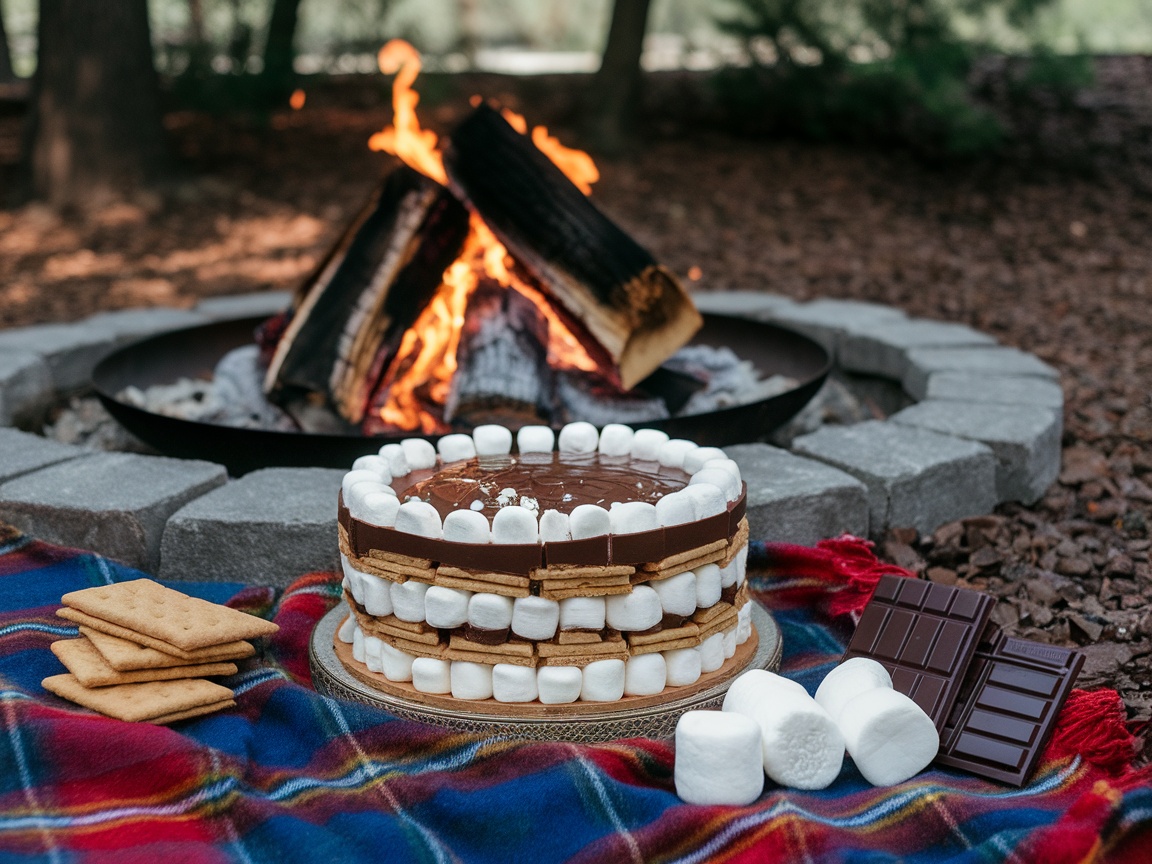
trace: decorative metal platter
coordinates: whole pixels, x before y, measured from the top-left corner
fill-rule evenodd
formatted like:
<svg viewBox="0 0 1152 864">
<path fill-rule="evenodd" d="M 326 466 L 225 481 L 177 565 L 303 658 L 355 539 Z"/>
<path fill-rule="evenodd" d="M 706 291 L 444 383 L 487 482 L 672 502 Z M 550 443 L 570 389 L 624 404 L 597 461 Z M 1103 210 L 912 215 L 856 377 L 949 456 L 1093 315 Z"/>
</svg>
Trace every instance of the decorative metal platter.
<svg viewBox="0 0 1152 864">
<path fill-rule="evenodd" d="M 405 685 L 392 684 L 381 676 L 365 672 L 388 691 L 367 684 L 347 670 L 338 656 L 335 634 L 348 612 L 343 604 L 334 608 L 315 626 L 308 649 L 314 687 L 323 694 L 368 704 L 385 710 L 401 718 L 440 725 L 459 730 L 490 735 L 590 743 L 630 737 L 671 738 L 680 715 L 689 710 L 719 708 L 733 678 L 747 669 L 778 670 L 782 652 L 781 632 L 768 611 L 755 601 L 751 601 L 755 636 L 740 646 L 719 677 L 710 676 L 698 686 L 679 688 L 673 697 L 640 697 L 615 703 L 575 703 L 557 706 L 514 706 L 488 701 L 471 703 L 473 710 L 461 709 L 459 701 L 426 696 Z"/>
</svg>

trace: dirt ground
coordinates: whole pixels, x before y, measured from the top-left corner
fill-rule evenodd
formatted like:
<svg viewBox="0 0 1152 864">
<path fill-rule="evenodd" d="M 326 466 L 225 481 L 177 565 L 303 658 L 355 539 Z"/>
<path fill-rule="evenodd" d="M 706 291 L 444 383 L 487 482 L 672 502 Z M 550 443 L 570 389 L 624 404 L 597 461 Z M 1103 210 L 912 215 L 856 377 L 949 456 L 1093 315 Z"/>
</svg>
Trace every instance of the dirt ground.
<svg viewBox="0 0 1152 864">
<path fill-rule="evenodd" d="M 1152 331 L 1147 320 L 1152 291 L 1152 198 L 1116 182 L 1080 179 L 1015 163 L 932 169 L 898 154 L 734 138 L 698 130 L 685 135 L 657 135 L 634 155 L 604 163 L 593 200 L 681 275 L 699 267 L 698 290 L 756 289 L 798 298 L 849 297 L 895 304 L 913 315 L 971 324 L 1060 368 L 1066 398 L 1063 472 L 1043 500 L 1034 506 L 1003 505 L 995 515 L 942 527 L 931 538 L 895 531 L 879 546 L 882 555 L 937 580 L 981 588 L 1001 598 L 994 616 L 1005 627 L 1033 638 L 1083 646 L 1089 655 L 1081 686 L 1114 686 L 1122 692 L 1137 733 L 1144 734 L 1152 713 L 1152 574 L 1149 527 L 1152 522 Z M 300 111 L 275 114 L 264 124 L 179 111 L 166 117 L 182 173 L 161 196 L 104 210 L 86 221 L 65 221 L 34 205 L 0 210 L 0 327 L 79 318 L 98 310 L 145 305 L 189 305 L 201 297 L 292 286 L 312 267 L 391 162 L 366 148 L 367 137 L 391 118 L 381 99 L 317 92 Z M 14 180 L 21 122 L 18 111 L 0 115 L 0 190 Z M 447 99 L 425 117 L 445 126 L 466 107 L 466 99 Z M 508 97 L 533 120 L 549 112 Z"/>
</svg>

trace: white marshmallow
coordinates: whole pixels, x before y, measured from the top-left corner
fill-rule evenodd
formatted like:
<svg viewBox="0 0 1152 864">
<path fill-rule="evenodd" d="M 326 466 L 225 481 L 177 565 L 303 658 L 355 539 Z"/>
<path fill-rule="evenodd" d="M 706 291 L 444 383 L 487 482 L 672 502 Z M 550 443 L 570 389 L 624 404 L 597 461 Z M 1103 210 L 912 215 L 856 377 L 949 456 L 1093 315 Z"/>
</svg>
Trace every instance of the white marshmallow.
<svg viewBox="0 0 1152 864">
<path fill-rule="evenodd" d="M 459 433 L 442 436 L 437 443 L 437 449 L 443 462 L 445 463 L 473 458 L 476 454 L 474 442 L 470 435 Z"/>
<path fill-rule="evenodd" d="M 534 452 L 550 453 L 553 449 L 555 441 L 555 433 L 550 427 L 537 425 L 521 427 L 518 431 L 516 437 L 518 451 L 522 454 Z"/>
<path fill-rule="evenodd" d="M 606 621 L 606 605 L 603 597 L 571 597 L 559 601 L 559 625 L 561 630 L 578 629 L 600 630 L 604 628 Z"/>
<path fill-rule="evenodd" d="M 738 610 L 738 621 L 736 631 L 737 644 L 742 644 L 750 638 L 752 632 L 751 613 L 751 604 L 747 603 Z"/>
<path fill-rule="evenodd" d="M 667 677 L 666 682 L 668 686 L 685 686 L 695 683 L 701 675 L 701 658 L 699 649 L 694 647 L 673 650 L 662 652 L 666 662 L 667 670 Z"/>
<path fill-rule="evenodd" d="M 356 629 L 356 622 L 354 616 L 349 615 L 342 623 L 338 630 L 337 635 L 341 642 L 347 644 L 351 644 L 353 640 L 353 635 Z"/>
<path fill-rule="evenodd" d="M 353 488 L 353 505 L 349 506 L 349 510 L 352 516 L 368 524 L 385 527 L 393 527 L 401 505 L 394 491 L 388 486 L 383 487 L 383 491 L 374 491 L 360 497 L 359 493 L 366 484 L 360 483 Z"/>
<path fill-rule="evenodd" d="M 694 485 L 690 485 L 683 490 L 683 494 L 689 495 L 693 503 L 696 520 L 704 519 L 727 511 L 727 502 L 723 490 L 711 484 L 702 483 Z"/>
<path fill-rule="evenodd" d="M 609 512 L 611 531 L 615 534 L 630 534 L 654 530 L 660 527 L 655 506 L 646 502 L 636 501 L 615 503 Z"/>
<path fill-rule="evenodd" d="M 704 640 L 699 647 L 701 658 L 701 672 L 705 673 L 717 670 L 723 665 L 725 658 L 723 641 L 724 637 L 722 633 L 716 633 Z"/>
<path fill-rule="evenodd" d="M 341 488 L 345 503 L 347 506 L 352 486 L 361 481 L 369 481 L 383 485 L 385 483 L 381 474 L 374 470 L 358 469 L 347 472 L 343 477 Z"/>
<path fill-rule="evenodd" d="M 418 470 L 431 469 L 436 467 L 437 454 L 436 449 L 429 441 L 419 438 L 412 438 L 401 440 L 400 445 L 410 470 Z"/>
<path fill-rule="evenodd" d="M 411 468 L 407 460 L 402 444 L 392 443 L 384 445 L 380 448 L 379 455 L 387 461 L 393 477 L 403 477 L 411 472 Z"/>
<path fill-rule="evenodd" d="M 381 655 L 382 648 L 384 644 L 378 637 L 370 636 L 365 636 L 364 642 L 365 664 L 370 671 L 380 673 L 383 671 Z"/>
<path fill-rule="evenodd" d="M 624 695 L 638 696 L 655 695 L 665 690 L 667 675 L 667 666 L 664 656 L 658 653 L 631 656 L 626 662 Z"/>
<path fill-rule="evenodd" d="M 761 728 L 763 765 L 766 774 L 778 784 L 794 788 L 811 790 L 827 788 L 840 773 L 845 750 L 844 739 L 836 725 L 823 709 L 806 693 L 802 695 L 778 687 L 766 698 L 757 701 L 752 715 Z"/>
<path fill-rule="evenodd" d="M 702 469 L 718 469 L 723 470 L 730 474 L 738 483 L 742 483 L 742 476 L 738 464 L 733 460 L 725 457 L 707 461 L 704 465 Z"/>
<path fill-rule="evenodd" d="M 390 483 L 392 480 L 392 475 L 390 467 L 387 460 L 378 455 L 366 455 L 358 458 L 353 462 L 352 471 L 365 470 L 370 471 L 378 475 L 378 479 L 384 483 Z"/>
<path fill-rule="evenodd" d="M 670 439 L 661 445 L 657 454 L 657 459 L 661 465 L 673 467 L 682 467 L 685 458 L 688 453 L 699 448 L 696 443 L 686 439 Z"/>
<path fill-rule="evenodd" d="M 511 625 L 514 608 L 514 602 L 512 598 L 489 593 L 477 593 L 470 598 L 468 606 L 468 623 L 477 628 L 494 630 L 506 628 Z"/>
<path fill-rule="evenodd" d="M 739 586 L 743 585 L 746 577 L 747 563 L 749 552 L 749 547 L 747 543 L 737 551 L 734 561 L 737 565 L 736 574 L 736 580 L 735 584 Z"/>
<path fill-rule="evenodd" d="M 560 453 L 588 454 L 597 451 L 599 435 L 595 426 L 590 423 L 582 421 L 577 421 L 566 425 L 560 429 L 557 448 Z"/>
<path fill-rule="evenodd" d="M 548 640 L 554 636 L 558 626 L 560 610 L 558 601 L 536 596 L 515 598 L 511 623 L 512 632 L 523 638 L 536 641 Z"/>
<path fill-rule="evenodd" d="M 720 568 L 721 580 L 721 587 L 726 588 L 736 584 L 738 565 L 738 561 L 735 556 L 731 562 L 727 565 Z"/>
<path fill-rule="evenodd" d="M 527 667 L 510 664 L 497 664 L 493 666 L 492 681 L 493 699 L 503 703 L 518 703 L 534 701 L 537 697 L 537 673 L 535 667 Z"/>
<path fill-rule="evenodd" d="M 620 424 L 607 424 L 600 431 L 598 450 L 600 454 L 607 456 L 626 456 L 630 455 L 635 432 L 631 427 Z"/>
<path fill-rule="evenodd" d="M 454 510 L 444 518 L 443 527 L 443 538 L 447 541 L 472 544 L 486 544 L 491 542 L 491 528 L 486 517 L 480 513 L 470 510 Z"/>
<path fill-rule="evenodd" d="M 425 621 L 425 596 L 430 587 L 428 584 L 412 580 L 408 580 L 402 583 L 391 583 L 391 598 L 393 606 L 393 614 L 402 621 L 413 623 Z"/>
<path fill-rule="evenodd" d="M 341 552 L 341 561 L 345 579 L 349 590 L 356 602 L 362 605 L 364 604 L 364 592 L 366 575 L 355 569 L 349 560 Z"/>
<path fill-rule="evenodd" d="M 449 629 L 461 626 L 467 622 L 469 603 L 473 592 L 441 586 L 431 586 L 425 594 L 425 612 L 427 623 L 433 627 Z"/>
<path fill-rule="evenodd" d="M 697 599 L 696 576 L 694 572 L 689 570 L 668 578 L 647 583 L 659 596 L 662 608 L 664 613 L 675 615 L 691 615 L 697 610 Z"/>
<path fill-rule="evenodd" d="M 741 482 L 736 479 L 728 472 L 720 468 L 711 468 L 705 467 L 692 476 L 689 482 L 690 486 L 694 485 L 707 484 L 714 486 L 721 490 L 727 501 L 734 501 L 738 499 L 742 490 Z"/>
<path fill-rule="evenodd" d="M 393 605 L 391 599 L 391 582 L 371 574 L 362 574 L 362 583 L 364 587 L 364 598 L 362 604 L 369 615 L 378 616 L 386 616 L 393 613 Z"/>
<path fill-rule="evenodd" d="M 696 579 L 696 600 L 699 607 L 707 609 L 719 602 L 722 591 L 721 583 L 722 579 L 719 566 L 714 563 L 708 563 L 694 569 Z"/>
<path fill-rule="evenodd" d="M 429 503 L 418 500 L 411 500 L 400 504 L 396 514 L 394 526 L 396 530 L 415 535 L 436 539 L 441 538 L 443 532 L 441 519 L 437 510 Z"/>
<path fill-rule="evenodd" d="M 658 520 L 662 526 L 670 526 L 688 523 L 696 519 L 693 497 L 682 491 L 678 491 L 663 496 L 655 504 Z"/>
<path fill-rule="evenodd" d="M 622 698 L 625 686 L 625 662 L 621 659 L 606 659 L 591 662 L 583 668 L 580 697 L 581 701 L 598 702 L 613 702 Z"/>
<path fill-rule="evenodd" d="M 660 448 L 670 438 L 665 432 L 655 429 L 640 429 L 635 431 L 631 452 L 633 459 L 644 461 L 657 461 Z"/>
<path fill-rule="evenodd" d="M 381 649 L 382 673 L 392 682 L 404 682 L 412 680 L 412 667 L 415 657 L 387 643 L 383 643 Z"/>
<path fill-rule="evenodd" d="M 727 459 L 726 454 L 721 449 L 714 447 L 699 447 L 695 450 L 692 450 L 685 454 L 682 469 L 689 474 L 693 474 L 703 468 L 706 462 L 712 459 Z"/>
<path fill-rule="evenodd" d="M 582 685 L 582 673 L 578 667 L 564 666 L 555 666 L 551 667 L 540 667 L 537 672 L 538 699 L 543 704 L 565 704 L 574 702 L 579 698 Z"/>
<path fill-rule="evenodd" d="M 481 456 L 496 456 L 509 454 L 512 446 L 512 434 L 510 430 L 503 426 L 496 424 L 485 424 L 474 428 L 472 434 L 476 455 Z"/>
<path fill-rule="evenodd" d="M 494 544 L 531 544 L 539 542 L 539 526 L 534 512 L 521 506 L 508 506 L 502 508 L 495 513 L 492 522 L 492 538 Z"/>
<path fill-rule="evenodd" d="M 571 540 L 570 523 L 569 515 L 550 508 L 542 513 L 540 519 L 540 537 L 543 542 L 561 542 Z"/>
<path fill-rule="evenodd" d="M 464 661 L 452 661 L 450 671 L 451 693 L 454 698 L 480 700 L 491 698 L 493 694 L 493 677 L 491 665 Z"/>
<path fill-rule="evenodd" d="M 425 657 L 416 657 L 412 664 L 412 683 L 416 690 L 423 693 L 438 694 L 449 694 L 451 689 L 450 662 L 441 659 Z"/>
<path fill-rule="evenodd" d="M 875 786 L 887 786 L 903 782 L 923 770 L 937 756 L 940 741 L 932 719 L 910 698 L 896 690 L 879 687 L 861 693 L 845 705 L 840 715 L 840 728 L 853 762 L 867 781 Z"/>
<path fill-rule="evenodd" d="M 725 659 L 730 659 L 734 654 L 737 646 L 736 635 L 736 628 L 731 628 L 723 634 L 724 638 L 723 646 Z"/>
<path fill-rule="evenodd" d="M 358 626 L 353 632 L 352 653 L 354 659 L 359 662 L 365 663 L 366 659 L 365 650 L 365 635 Z"/>
<path fill-rule="evenodd" d="M 589 504 L 583 504 L 574 508 L 570 514 L 569 523 L 572 539 L 576 540 L 609 534 L 611 530 L 610 513 L 605 509 L 597 505 Z"/>
<path fill-rule="evenodd" d="M 649 586 L 641 584 L 633 587 L 629 594 L 611 595 L 606 598 L 606 622 L 609 627 L 623 631 L 642 631 L 652 628 L 662 620 L 663 612 L 659 595 Z"/>
<path fill-rule="evenodd" d="M 714 711 L 695 710 L 684 713 L 678 721 L 675 734 L 674 784 L 677 796 L 689 804 L 747 806 L 757 799 L 763 790 L 764 774 L 760 765 L 760 730 L 755 721 L 747 717 Z"/>
<path fill-rule="evenodd" d="M 771 700 L 778 691 L 790 692 L 799 696 L 809 696 L 804 687 L 795 681 L 763 669 L 752 669 L 743 673 L 732 682 L 727 691 L 722 706 L 723 711 L 740 713 L 750 717 L 754 715 L 756 706 L 763 700 Z"/>
<path fill-rule="evenodd" d="M 890 673 L 879 663 L 871 658 L 861 657 L 854 657 L 842 662 L 827 673 L 817 689 L 814 698 L 836 723 L 840 723 L 843 709 L 846 704 L 865 691 L 877 688 L 893 689 Z"/>
</svg>

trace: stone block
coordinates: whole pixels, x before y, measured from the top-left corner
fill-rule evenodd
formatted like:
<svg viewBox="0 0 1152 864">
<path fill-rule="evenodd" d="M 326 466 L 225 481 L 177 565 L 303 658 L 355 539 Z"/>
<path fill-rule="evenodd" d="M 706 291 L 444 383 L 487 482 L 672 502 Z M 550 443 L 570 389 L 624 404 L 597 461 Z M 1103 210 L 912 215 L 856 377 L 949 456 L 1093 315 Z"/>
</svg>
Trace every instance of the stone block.
<svg viewBox="0 0 1152 864">
<path fill-rule="evenodd" d="M 943 523 L 964 517 L 988 513 L 996 503 L 995 460 L 991 450 L 983 444 L 913 427 L 878 420 L 849 426 L 828 426 L 794 441 L 795 452 L 838 467 L 863 482 L 868 489 L 870 533 L 878 537 L 888 527 L 913 527 L 922 533 L 928 533 Z"/>
<path fill-rule="evenodd" d="M 1028 405 L 1062 411 L 1064 401 L 1062 389 L 1056 381 L 1035 377 L 989 376 L 963 373 L 939 372 L 929 376 L 924 399 L 998 404 L 1003 405 Z"/>
<path fill-rule="evenodd" d="M 984 347 L 997 344 L 993 337 L 963 325 L 923 319 L 896 319 L 873 321 L 858 326 L 844 334 L 840 342 L 838 357 L 839 365 L 846 371 L 878 375 L 901 380 L 907 368 L 907 355 L 910 350 L 928 348 Z"/>
<path fill-rule="evenodd" d="M 845 333 L 864 327 L 876 326 L 881 323 L 906 319 L 902 311 L 893 307 L 859 301 L 824 299 L 779 309 L 771 314 L 770 320 L 807 335 L 835 354 Z"/>
<path fill-rule="evenodd" d="M 90 317 L 85 323 L 111 330 L 119 344 L 159 333 L 193 326 L 206 323 L 210 320 L 209 316 L 191 310 L 161 307 L 130 309 L 101 313 Z"/>
<path fill-rule="evenodd" d="M 90 455 L 90 451 L 77 447 L 56 442 L 37 435 L 10 428 L 0 428 L 0 484 L 48 466 Z"/>
<path fill-rule="evenodd" d="M 996 461 L 996 490 L 998 502 L 1013 500 L 1031 504 L 1040 498 L 1059 473 L 1062 416 L 1048 408 L 1026 405 L 1003 405 L 933 400 L 913 405 L 889 418 L 890 423 L 910 426 L 934 431 L 984 444 L 993 451 Z"/>
<path fill-rule="evenodd" d="M 0 351 L 16 351 L 33 353 L 43 359 L 50 373 L 54 389 L 60 392 L 76 391 L 89 386 L 92 368 L 116 345 L 117 337 L 111 326 L 84 322 L 73 324 L 44 324 L 0 331 Z"/>
<path fill-rule="evenodd" d="M 775 313 L 794 308 L 799 304 L 789 298 L 774 294 L 743 290 L 729 291 L 701 292 L 692 294 L 692 299 L 700 312 L 766 321 Z"/>
<path fill-rule="evenodd" d="M 265 291 L 210 298 L 200 301 L 195 308 L 196 312 L 215 320 L 219 320 L 263 316 L 269 317 L 287 308 L 291 301 L 292 291 Z"/>
<path fill-rule="evenodd" d="M 120 453 L 100 453 L 43 468 L 0 485 L 0 520 L 8 521 L 29 534 L 46 541 L 93 551 L 150 572 L 157 572 L 160 562 L 160 547 L 164 526 L 170 516 L 187 502 L 226 482 L 225 468 L 208 462 Z"/>
<path fill-rule="evenodd" d="M 54 393 L 51 374 L 45 360 L 34 352 L 19 350 L 0 350 L 0 426 L 8 426 L 37 420 L 45 411 L 51 402 Z"/>
<path fill-rule="evenodd" d="M 868 493 L 864 484 L 846 473 L 821 462 L 800 457 L 766 444 L 753 443 L 730 446 L 724 450 L 738 465 L 748 488 L 748 515 L 751 538 L 811 545 L 820 540 L 846 533 L 867 537 L 869 512 Z"/>
<path fill-rule="evenodd" d="M 338 537 L 336 516 L 338 495 L 344 471 L 315 468 L 272 468 L 252 472 L 186 505 L 169 520 L 163 536 L 161 570 L 163 578 L 204 581 L 231 581 L 286 586 L 307 571 L 339 569 Z"/>
<path fill-rule="evenodd" d="M 1058 371 L 1031 354 L 1009 347 L 914 349 L 907 353 L 907 365 L 903 380 L 904 389 L 916 400 L 926 399 L 928 382 L 931 375 L 944 372 L 981 376 L 1032 377 L 1058 381 L 1059 375 Z"/>
</svg>

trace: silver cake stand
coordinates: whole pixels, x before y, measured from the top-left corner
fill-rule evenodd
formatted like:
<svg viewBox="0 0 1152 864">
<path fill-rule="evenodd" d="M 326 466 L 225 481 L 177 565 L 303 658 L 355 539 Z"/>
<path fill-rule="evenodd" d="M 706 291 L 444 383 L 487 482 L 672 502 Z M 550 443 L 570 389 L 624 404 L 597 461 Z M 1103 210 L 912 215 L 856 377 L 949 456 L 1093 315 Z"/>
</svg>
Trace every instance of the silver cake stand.
<svg viewBox="0 0 1152 864">
<path fill-rule="evenodd" d="M 310 642 L 309 655 L 313 684 L 320 693 L 378 707 L 401 718 L 435 724 L 466 732 L 541 740 L 590 743 L 632 737 L 671 738 L 681 713 L 691 710 L 719 708 L 730 683 L 739 673 L 751 669 L 778 670 L 781 658 L 782 642 L 779 629 L 767 609 L 751 599 L 754 634 L 718 672 L 708 674 L 696 685 L 668 689 L 657 697 L 629 697 L 614 703 L 576 703 L 555 706 L 529 705 L 507 705 L 490 700 L 468 701 L 421 694 L 409 685 L 389 682 L 382 676 L 364 670 L 359 677 L 348 671 L 337 651 L 350 658 L 350 647 L 336 642 L 335 633 L 349 612 L 342 603 L 325 615 L 314 629 Z"/>
</svg>

